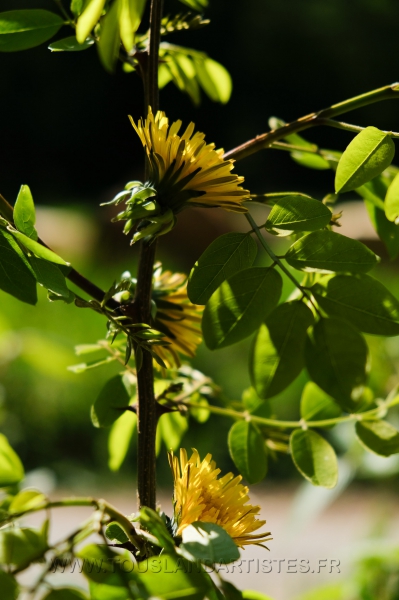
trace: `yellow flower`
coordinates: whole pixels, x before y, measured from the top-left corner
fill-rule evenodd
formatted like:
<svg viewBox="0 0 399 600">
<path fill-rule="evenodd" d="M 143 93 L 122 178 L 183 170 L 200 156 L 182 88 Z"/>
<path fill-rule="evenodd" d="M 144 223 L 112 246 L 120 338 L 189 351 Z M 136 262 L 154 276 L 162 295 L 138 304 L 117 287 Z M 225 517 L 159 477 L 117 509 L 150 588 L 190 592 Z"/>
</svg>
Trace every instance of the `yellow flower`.
<svg viewBox="0 0 399 600">
<path fill-rule="evenodd" d="M 257 534 L 252 534 L 267 522 L 256 518 L 261 507 L 249 505 L 248 488 L 241 484 L 241 476 L 234 477 L 231 472 L 218 479 L 220 472 L 209 453 L 202 462 L 196 449 L 188 460 L 186 449 L 180 449 L 180 461 L 172 452 L 168 454 L 174 480 L 174 518 L 176 525 L 176 535 L 181 535 L 184 528 L 197 521 L 214 523 L 224 528 L 239 547 L 252 544 L 263 546 L 263 542 L 270 540 L 270 532 Z"/>
<path fill-rule="evenodd" d="M 245 199 L 249 199 L 249 192 L 240 186 L 244 178 L 231 173 L 234 161 L 223 159 L 223 149 L 215 150 L 215 144 L 206 144 L 204 134 L 199 132 L 194 133 L 194 124 L 190 123 L 182 136 L 177 135 L 183 122 L 177 120 L 169 128 L 169 122 L 164 112 L 158 111 L 154 117 L 150 107 L 148 115 L 144 122 L 140 119 L 137 126 L 131 117 L 129 118 L 145 149 L 150 171 L 150 180 L 147 185 L 156 191 L 156 200 L 163 212 L 170 208 L 175 214 L 188 205 L 204 207 L 221 207 L 229 211 L 246 212 L 246 208 L 242 204 Z"/>
<path fill-rule="evenodd" d="M 152 297 L 157 307 L 154 323 L 155 328 L 165 334 L 166 340 L 171 343 L 167 346 L 157 346 L 157 353 L 169 367 L 179 367 L 180 363 L 178 352 L 190 357 L 194 356 L 198 345 L 202 342 L 200 324 L 203 307 L 192 304 L 187 297 L 187 276 L 180 273 L 162 272 L 162 266 L 158 263 L 155 270 Z"/>
</svg>

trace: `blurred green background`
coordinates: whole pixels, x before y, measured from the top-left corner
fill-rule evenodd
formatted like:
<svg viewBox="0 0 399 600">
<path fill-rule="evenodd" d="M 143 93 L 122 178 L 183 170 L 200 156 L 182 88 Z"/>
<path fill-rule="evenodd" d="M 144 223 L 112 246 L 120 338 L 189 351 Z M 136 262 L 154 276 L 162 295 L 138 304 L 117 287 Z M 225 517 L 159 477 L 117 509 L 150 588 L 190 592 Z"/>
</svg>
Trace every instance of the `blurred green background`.
<svg viewBox="0 0 399 600">
<path fill-rule="evenodd" d="M 113 209 L 99 208 L 99 203 L 109 200 L 129 180 L 143 177 L 142 149 L 126 115 L 141 116 L 143 103 L 140 79 L 134 74 L 107 74 L 100 65 L 94 48 L 82 53 L 50 53 L 44 45 L 29 51 L 0 55 L 0 136 L 2 147 L 0 192 L 13 204 L 21 184 L 29 184 L 38 207 L 38 229 L 43 238 L 78 269 L 106 289 L 125 270 L 136 271 L 137 251 L 121 233 L 121 226 L 110 223 Z M 195 121 L 198 129 L 206 132 L 207 139 L 228 149 L 266 130 L 269 116 L 275 115 L 287 121 L 346 98 L 395 81 L 399 74 L 397 23 L 399 6 L 395 0 L 337 0 L 329 3 L 316 0 L 248 0 L 244 5 L 223 0 L 211 0 L 207 14 L 212 24 L 198 32 L 174 34 L 169 41 L 203 50 L 226 66 L 233 76 L 233 95 L 227 106 L 215 105 L 205 98 L 198 109 L 170 83 L 161 94 L 161 106 L 171 120 Z M 93 429 L 88 410 L 104 382 L 118 370 L 115 364 L 76 376 L 66 367 L 81 360 L 73 354 L 73 346 L 105 337 L 105 324 L 100 316 L 85 310 L 46 301 L 44 292 L 37 307 L 28 307 L 1 292 L 0 326 L 1 426 L 29 469 L 50 468 L 61 484 L 72 486 L 76 480 L 88 488 L 104 477 L 112 484 L 132 475 L 134 462 L 130 459 L 119 474 L 110 474 L 107 467 L 106 431 Z M 161 239 L 158 253 L 166 268 L 187 271 L 214 237 L 237 227 L 245 227 L 244 219 L 216 211 L 195 210 L 183 212 L 173 233 Z M 308 170 L 292 162 L 284 152 L 264 151 L 237 165 L 237 171 L 246 176 L 246 186 L 256 193 L 298 189 L 319 198 L 332 191 L 333 173 Z M 214 378 L 229 398 L 238 399 L 249 384 L 247 361 L 250 340 L 213 354 L 201 346 L 193 365 Z M 399 341 L 369 339 L 373 358 L 370 386 L 383 396 L 396 382 Z M 215 457 L 223 469 L 233 468 L 224 441 L 231 423 L 218 417 L 203 425 L 195 424 L 183 443 L 203 449 L 214 448 Z M 399 131 L 399 103 L 390 102 L 361 109 L 346 119 L 356 123 Z M 297 418 L 299 394 L 306 379 L 305 372 L 287 391 L 272 401 L 276 414 L 282 418 Z M 389 262 L 381 244 L 366 230 L 355 228 L 351 234 L 366 240 L 383 259 L 380 275 L 398 296 L 397 265 Z M 346 132 L 313 129 L 307 137 L 325 147 L 343 149 L 352 137 Z M 299 478 L 287 456 L 271 464 L 269 478 Z M 1 0 L 1 10 L 33 7 L 31 0 Z M 166 0 L 165 13 L 183 12 L 185 7 L 176 1 Z M 55 4 L 50 0 L 36 0 L 33 6 L 55 10 Z M 167 470 L 160 468 L 160 484 L 170 483 Z M 388 472 L 394 478 L 399 464 Z M 352 442 L 343 443 L 343 452 Z M 70 34 L 61 30 L 59 38 Z"/>
</svg>

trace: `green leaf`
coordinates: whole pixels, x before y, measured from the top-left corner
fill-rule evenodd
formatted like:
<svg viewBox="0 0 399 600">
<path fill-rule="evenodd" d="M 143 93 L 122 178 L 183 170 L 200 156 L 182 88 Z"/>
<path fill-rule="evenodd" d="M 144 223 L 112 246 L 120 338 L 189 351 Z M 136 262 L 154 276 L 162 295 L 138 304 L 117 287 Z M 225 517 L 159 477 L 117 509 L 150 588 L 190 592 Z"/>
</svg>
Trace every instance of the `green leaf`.
<svg viewBox="0 0 399 600">
<path fill-rule="evenodd" d="M 87 49 L 94 45 L 95 42 L 93 38 L 88 37 L 82 44 L 78 42 L 75 36 L 71 36 L 57 41 L 49 45 L 49 49 L 53 52 L 70 51 L 82 51 Z"/>
<path fill-rule="evenodd" d="M 364 447 L 369 450 L 378 455 L 387 456 L 394 454 L 399 453 L 399 432 L 391 425 L 386 421 L 375 419 L 377 420 L 365 420 L 357 422 L 355 427 L 357 436 Z"/>
<path fill-rule="evenodd" d="M 77 589 L 73 588 L 57 588 L 52 590 L 44 596 L 42 600 L 88 600 L 88 596 L 81 591 Z"/>
<path fill-rule="evenodd" d="M 326 170 L 331 168 L 329 162 L 319 154 L 314 153 L 310 152 L 293 151 L 291 154 L 291 158 L 296 162 L 302 166 L 313 169 L 318 170 Z"/>
<path fill-rule="evenodd" d="M 257 394 L 254 388 L 250 387 L 245 390 L 242 394 L 242 401 L 245 408 L 252 414 L 266 418 L 270 418 L 272 413 L 270 403 L 262 400 Z"/>
<path fill-rule="evenodd" d="M 32 273 L 28 260 L 10 233 L 0 228 L 0 289 L 8 293 L 22 301 L 33 305 L 37 303 L 36 281 Z"/>
<path fill-rule="evenodd" d="M 116 522 L 112 522 L 106 526 L 105 533 L 106 537 L 113 543 L 123 544 L 129 541 L 129 539 L 123 528 Z"/>
<path fill-rule="evenodd" d="M 181 550 L 188 554 L 192 559 L 201 561 L 208 565 L 216 563 L 221 564 L 228 564 L 239 559 L 240 554 L 237 546 L 226 530 L 214 523 L 205 523 L 198 521 L 185 528 L 182 533 L 182 539 Z"/>
<path fill-rule="evenodd" d="M 61 297 L 68 300 L 70 295 L 70 291 L 67 286 L 65 278 L 62 272 L 55 264 L 33 256 L 28 259 L 38 282 L 40 284 L 48 290 Z"/>
<path fill-rule="evenodd" d="M 168 530 L 162 517 L 155 511 L 147 507 L 142 507 L 140 510 L 140 524 L 156 538 L 159 546 L 164 549 L 165 553 L 175 554 L 175 545 L 172 537 Z"/>
<path fill-rule="evenodd" d="M 294 231 L 314 231 L 323 228 L 329 224 L 332 215 L 330 210 L 321 202 L 312 198 L 305 198 L 297 196 L 288 196 L 278 200 L 272 209 L 266 222 L 266 228 L 269 232 L 279 234 L 288 235 Z"/>
<path fill-rule="evenodd" d="M 9 509 L 9 513 L 18 513 L 30 510 L 35 507 L 43 504 L 47 500 L 44 494 L 38 491 L 34 490 L 23 490 L 16 495 L 11 502 Z"/>
<path fill-rule="evenodd" d="M 127 411 L 112 425 L 108 440 L 108 449 L 109 455 L 108 466 L 113 471 L 118 471 L 126 456 L 130 443 L 136 432 L 137 417 L 132 411 Z"/>
<path fill-rule="evenodd" d="M 180 0 L 180 2 L 199 12 L 202 12 L 208 5 L 208 0 Z"/>
<path fill-rule="evenodd" d="M 154 597 L 161 598 L 163 600 L 202 600 L 212 586 L 208 580 L 204 571 L 182 557 L 178 557 L 165 554 L 148 559 L 148 570 L 144 573 L 140 575 L 140 582 L 144 587 L 149 596 Z"/>
<path fill-rule="evenodd" d="M 146 4 L 146 0 L 119 0 L 119 22 L 120 36 L 123 44 L 127 52 L 129 52 L 133 49 L 134 41 L 134 34 L 137 30 L 140 24 L 143 12 Z"/>
<path fill-rule="evenodd" d="M 399 173 L 398 173 L 388 188 L 385 199 L 385 213 L 388 220 L 395 223 L 398 219 L 399 215 Z"/>
<path fill-rule="evenodd" d="M 90 0 L 81 14 L 78 19 L 76 29 L 76 36 L 78 43 L 83 44 L 100 18 L 105 4 L 106 0 Z"/>
<path fill-rule="evenodd" d="M 384 244 L 391 259 L 395 259 L 399 253 L 399 228 L 393 223 L 386 218 L 385 212 L 376 206 L 371 202 L 365 200 L 365 205 L 369 215 L 370 220 L 379 237 Z"/>
<path fill-rule="evenodd" d="M 371 180 L 383 172 L 391 164 L 395 151 L 395 146 L 390 136 L 374 127 L 368 127 L 362 131 L 353 139 L 344 152 L 338 164 L 335 180 L 335 191 L 341 193 L 353 190 L 358 187 Z"/>
<path fill-rule="evenodd" d="M 300 406 L 301 417 L 306 421 L 315 421 L 339 417 L 341 414 L 341 409 L 331 397 L 322 390 L 313 382 L 308 382 L 303 389 Z"/>
<path fill-rule="evenodd" d="M 111 6 L 105 17 L 101 20 L 101 28 L 100 39 L 97 45 L 100 59 L 105 69 L 110 72 L 113 72 L 118 59 L 121 40 L 120 41 L 119 24 L 119 2 L 122 0 L 116 0 Z"/>
<path fill-rule="evenodd" d="M 305 365 L 304 350 L 307 329 L 311 326 L 314 320 L 311 310 L 301 301 L 294 301 L 279 305 L 266 319 L 265 323 L 261 326 L 252 348 L 250 360 L 250 370 L 251 382 L 260 398 L 267 399 L 272 397 L 284 390 L 299 374 Z"/>
<path fill-rule="evenodd" d="M 19 483 L 24 477 L 24 468 L 18 456 L 9 444 L 7 438 L 2 434 L 0 434 L 0 488 L 11 486 Z"/>
<path fill-rule="evenodd" d="M 327 314 L 345 319 L 363 332 L 377 335 L 388 336 L 399 335 L 399 301 L 378 281 L 367 275 L 350 276 L 346 275 L 337 275 L 333 277 L 322 277 L 311 289 L 313 295 L 320 306 Z"/>
<path fill-rule="evenodd" d="M 266 476 L 267 468 L 267 457 L 264 440 L 257 427 L 250 422 L 243 420 L 235 423 L 230 430 L 228 436 L 228 443 L 230 454 L 237 468 L 251 485 L 262 480 Z"/>
<path fill-rule="evenodd" d="M 364 384 L 367 378 L 368 362 L 368 352 L 367 345 L 363 337 L 348 322 L 335 318 L 326 319 L 322 318 L 314 327 L 307 339 L 305 347 L 305 354 L 306 366 L 311 378 L 319 387 L 336 400 L 341 407 L 349 412 L 353 412 L 357 409 Z"/>
<path fill-rule="evenodd" d="M 179 412 L 169 412 L 171 413 L 166 413 L 159 418 L 158 426 L 160 434 L 166 445 L 167 449 L 177 450 L 179 448 L 181 440 L 188 427 L 187 418 L 183 417 Z"/>
<path fill-rule="evenodd" d="M 105 583 L 96 583 L 92 581 L 89 582 L 90 596 L 90 600 L 127 600 L 129 592 L 127 592 L 126 587 L 118 585 L 110 579 Z"/>
<path fill-rule="evenodd" d="M 37 241 L 38 237 L 35 227 L 36 217 L 34 204 L 30 189 L 28 185 L 22 185 L 19 192 L 15 205 L 13 215 L 15 224 L 19 231 L 31 238 Z"/>
<path fill-rule="evenodd" d="M 71 0 L 70 9 L 72 13 L 76 16 L 80 15 L 84 7 L 85 0 Z"/>
<path fill-rule="evenodd" d="M 124 413 L 124 409 L 129 405 L 130 398 L 122 381 L 121 377 L 118 375 L 107 381 L 93 405 L 91 411 L 91 417 L 94 427 L 107 427 L 113 424 Z"/>
<path fill-rule="evenodd" d="M 297 429 L 292 432 L 290 440 L 290 447 L 293 460 L 295 465 L 300 473 L 309 481 L 314 485 L 324 487 L 329 489 L 335 487 L 338 480 L 338 465 L 335 452 L 331 445 L 322 437 L 314 431 Z"/>
<path fill-rule="evenodd" d="M 171 53 L 168 53 L 168 59 L 167 66 L 177 87 L 182 91 L 186 92 L 190 97 L 195 105 L 198 106 L 200 102 L 200 90 L 196 79 L 194 66 L 191 58 L 180 52 L 175 52 Z"/>
<path fill-rule="evenodd" d="M 64 261 L 64 260 L 51 250 L 30 238 L 23 234 L 13 229 L 9 228 L 10 233 L 27 249 L 33 253 L 37 257 L 50 262 L 66 266 L 70 266 L 70 264 Z"/>
<path fill-rule="evenodd" d="M 14 565 L 18 568 L 26 568 L 32 562 L 39 560 L 48 549 L 46 531 L 42 531 L 26 528 L 10 528 L 0 530 L 0 563 L 10 565 Z"/>
<path fill-rule="evenodd" d="M 360 242 L 334 232 L 322 230 L 310 233 L 296 241 L 290 248 L 285 256 L 285 258 L 290 265 L 299 270 L 310 272 L 332 272 L 337 271 L 359 273 L 367 272 L 371 269 L 378 263 L 379 259 L 373 252 Z"/>
<path fill-rule="evenodd" d="M 124 571 L 117 568 L 121 555 L 114 552 L 107 546 L 94 544 L 90 544 L 76 551 L 76 557 L 82 559 L 82 573 L 90 580 L 99 583 L 115 581 L 115 585 L 124 585 L 128 570 Z M 131 564 L 133 572 L 133 566 Z"/>
<path fill-rule="evenodd" d="M 222 283 L 220 287 L 214 292 L 207 304 L 203 315 L 202 328 L 205 342 L 208 348 L 215 349 L 233 344 L 247 337 L 256 330 L 277 304 L 281 294 L 282 286 L 281 276 L 272 268 L 252 267 L 241 271 Z"/>
<path fill-rule="evenodd" d="M 256 591 L 248 590 L 244 590 L 242 593 L 242 598 L 245 600 L 274 600 L 269 596 L 267 596 L 262 593 Z"/>
<path fill-rule="evenodd" d="M 17 10 L 0 13 L 0 51 L 7 52 L 13 52 L 28 49 L 40 45 L 55 35 L 60 28 L 64 23 L 62 18 L 56 14 L 42 9 L 30 9 L 26 10 Z"/>
<path fill-rule="evenodd" d="M 18 583 L 11 574 L 9 574 L 0 569 L 0 584 L 1 594 L 2 600 L 16 600 L 19 596 L 19 587 Z"/>
<path fill-rule="evenodd" d="M 257 252 L 257 247 L 256 243 L 250 235 L 242 233 L 229 233 L 221 236 L 211 243 L 195 264 L 190 273 L 187 288 L 187 293 L 190 301 L 196 304 L 205 304 L 220 285 L 227 279 L 236 273 L 253 265 Z"/>
<path fill-rule="evenodd" d="M 200 84 L 204 91 L 212 101 L 219 102 L 224 104 L 228 102 L 231 96 L 232 88 L 232 80 L 230 74 L 221 64 L 214 60 L 207 57 L 203 59 L 193 56 L 196 73 Z"/>
</svg>

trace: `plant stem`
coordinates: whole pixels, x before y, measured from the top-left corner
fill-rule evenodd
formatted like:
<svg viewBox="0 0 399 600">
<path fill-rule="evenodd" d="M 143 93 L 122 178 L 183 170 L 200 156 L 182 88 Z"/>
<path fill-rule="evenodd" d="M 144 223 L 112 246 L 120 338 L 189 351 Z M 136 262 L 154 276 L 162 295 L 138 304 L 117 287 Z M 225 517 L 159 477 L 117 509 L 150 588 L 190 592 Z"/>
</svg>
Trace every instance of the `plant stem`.
<svg viewBox="0 0 399 600">
<path fill-rule="evenodd" d="M 367 420 L 385 417 L 385 412 L 391 405 L 390 400 L 381 403 L 378 407 L 362 413 L 356 413 L 341 417 L 312 421 L 307 421 L 304 419 L 297 421 L 286 421 L 260 417 L 251 414 L 247 411 L 241 411 L 210 405 L 206 406 L 206 410 L 208 410 L 212 413 L 238 420 L 244 420 L 265 426 L 287 429 L 302 428 L 321 428 L 346 422 Z M 198 404 L 188 401 L 183 404 L 189 407 L 198 408 Z"/>
<path fill-rule="evenodd" d="M 331 122 L 326 122 L 331 118 L 376 102 L 391 99 L 399 99 L 399 84 L 395 83 L 344 101 L 322 110 L 312 113 L 272 131 L 262 134 L 227 152 L 224 156 L 225 159 L 231 159 L 240 160 L 270 146 L 272 143 L 285 138 L 288 134 L 296 133 L 315 126 L 327 125 L 331 126 Z"/>
<path fill-rule="evenodd" d="M 270 257 L 278 266 L 284 273 L 292 282 L 295 286 L 312 305 L 319 315 L 319 309 L 315 306 L 311 296 L 306 290 L 297 280 L 290 272 L 281 261 L 279 257 L 277 257 L 269 246 L 266 241 L 262 235 L 260 230 L 253 218 L 249 213 L 245 213 L 245 216 L 252 228 L 262 246 Z"/>
<path fill-rule="evenodd" d="M 154 392 L 153 362 L 152 355 L 146 350 L 143 354 L 141 368 L 137 374 L 138 402 L 137 416 L 138 440 L 137 475 L 138 503 L 139 507 L 146 506 L 155 510 L 156 506 L 156 465 L 155 444 L 157 420 L 156 402 Z M 150 105 L 155 115 L 159 105 L 158 76 L 158 59 L 163 0 L 152 0 L 151 7 L 149 45 L 147 67 L 144 74 L 146 113 Z M 136 292 L 134 302 L 137 309 L 139 322 L 144 323 L 150 323 L 151 317 L 151 297 L 154 261 L 155 262 L 156 242 L 149 243 L 143 239 L 141 246 L 138 270 Z"/>
</svg>

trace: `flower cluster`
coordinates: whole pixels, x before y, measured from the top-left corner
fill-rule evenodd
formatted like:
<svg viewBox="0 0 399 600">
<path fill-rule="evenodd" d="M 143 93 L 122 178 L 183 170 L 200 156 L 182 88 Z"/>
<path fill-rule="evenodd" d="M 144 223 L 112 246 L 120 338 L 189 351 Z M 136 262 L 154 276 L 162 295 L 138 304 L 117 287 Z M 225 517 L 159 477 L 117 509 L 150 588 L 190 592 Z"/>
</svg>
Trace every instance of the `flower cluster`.
<svg viewBox="0 0 399 600">
<path fill-rule="evenodd" d="M 195 206 L 213 208 L 218 207 L 237 212 L 246 212 L 243 202 L 250 197 L 249 192 L 241 187 L 244 178 L 232 173 L 234 160 L 223 160 L 223 149 L 215 150 L 215 144 L 206 144 L 204 133 L 194 132 L 194 124 L 190 123 L 183 135 L 178 135 L 182 125 L 181 121 L 176 121 L 169 128 L 169 122 L 164 112 L 158 111 L 154 116 L 150 107 L 146 120 L 140 119 L 137 125 L 130 116 L 131 122 L 145 149 L 149 179 L 144 184 L 136 181 L 127 184 L 126 189 L 115 197 L 110 203 L 118 204 L 124 201 L 127 208 L 117 216 L 114 220 L 125 220 L 125 234 L 135 228 L 132 243 L 144 238 L 165 234 L 173 227 L 176 221 L 176 214 L 188 206 Z"/>
<path fill-rule="evenodd" d="M 175 534 L 180 536 L 185 527 L 197 521 L 214 523 L 224 528 L 239 547 L 252 544 L 263 546 L 264 542 L 270 540 L 270 532 L 257 534 L 252 534 L 267 522 L 257 518 L 261 507 L 249 505 L 248 488 L 241 484 L 241 476 L 234 477 L 231 472 L 218 479 L 220 472 L 209 453 L 202 462 L 198 453 L 195 448 L 189 460 L 185 449 L 180 449 L 180 460 L 170 451 L 169 456 L 169 462 L 172 470 L 174 482 L 174 514 Z"/>
</svg>

